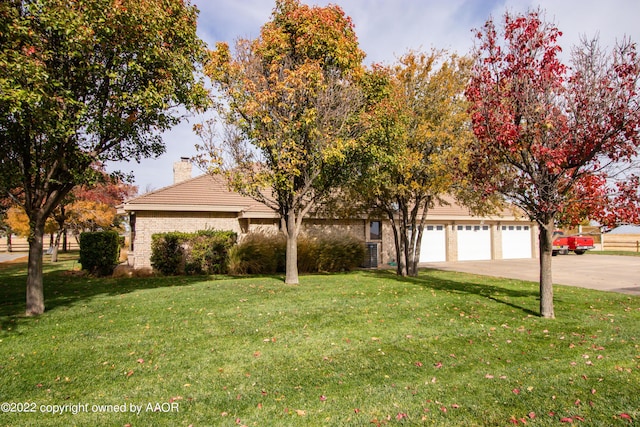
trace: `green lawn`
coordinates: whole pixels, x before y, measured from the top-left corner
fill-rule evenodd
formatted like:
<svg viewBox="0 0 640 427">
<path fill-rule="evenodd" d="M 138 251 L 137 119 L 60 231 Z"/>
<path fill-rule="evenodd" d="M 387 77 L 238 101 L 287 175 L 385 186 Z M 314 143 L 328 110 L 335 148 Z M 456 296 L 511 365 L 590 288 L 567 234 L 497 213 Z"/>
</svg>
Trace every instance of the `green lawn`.
<svg viewBox="0 0 640 427">
<path fill-rule="evenodd" d="M 23 318 L 25 264 L 0 265 L 0 389 L 3 403 L 0 425 L 23 426 L 190 426 L 322 426 L 423 425 L 457 426 L 558 425 L 613 426 L 640 421 L 640 297 L 557 286 L 556 291 L 556 320 L 538 318 L 537 284 L 426 270 L 416 279 L 399 279 L 389 272 L 356 272 L 348 274 L 303 276 L 299 286 L 285 285 L 280 277 L 242 278 L 206 278 L 90 279 L 68 273 L 78 264 L 71 260 L 46 267 L 45 284 L 47 312 L 39 318 Z"/>
<path fill-rule="evenodd" d="M 640 256 L 640 253 L 632 251 L 599 251 L 591 250 L 587 253 L 591 254 L 600 255 L 607 255 L 626 256 Z"/>
</svg>

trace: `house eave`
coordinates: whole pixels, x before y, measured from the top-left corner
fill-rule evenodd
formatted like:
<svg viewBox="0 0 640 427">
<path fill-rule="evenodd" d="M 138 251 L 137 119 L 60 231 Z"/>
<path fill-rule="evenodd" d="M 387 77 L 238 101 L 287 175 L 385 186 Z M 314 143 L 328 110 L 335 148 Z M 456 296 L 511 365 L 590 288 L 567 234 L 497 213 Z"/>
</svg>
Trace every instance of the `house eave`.
<svg viewBox="0 0 640 427">
<path fill-rule="evenodd" d="M 118 214 L 123 215 L 133 212 L 149 212 L 153 211 L 160 212 L 214 212 L 237 213 L 238 218 L 263 219 L 270 219 L 277 218 L 276 212 L 255 211 L 247 210 L 247 206 L 221 205 L 188 205 L 166 204 L 151 204 L 129 203 L 125 203 L 116 207 Z"/>
</svg>

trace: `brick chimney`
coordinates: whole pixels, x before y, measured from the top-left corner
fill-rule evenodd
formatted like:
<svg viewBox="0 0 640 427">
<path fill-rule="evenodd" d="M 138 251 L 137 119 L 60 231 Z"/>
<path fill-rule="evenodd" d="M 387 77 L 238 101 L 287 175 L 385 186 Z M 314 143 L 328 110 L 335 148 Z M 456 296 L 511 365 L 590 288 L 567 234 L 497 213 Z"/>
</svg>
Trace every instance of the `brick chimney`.
<svg viewBox="0 0 640 427">
<path fill-rule="evenodd" d="M 183 181 L 188 180 L 192 178 L 192 166 L 190 162 L 188 157 L 181 157 L 180 161 L 174 163 L 173 169 L 174 177 L 174 184 L 176 184 Z"/>
</svg>

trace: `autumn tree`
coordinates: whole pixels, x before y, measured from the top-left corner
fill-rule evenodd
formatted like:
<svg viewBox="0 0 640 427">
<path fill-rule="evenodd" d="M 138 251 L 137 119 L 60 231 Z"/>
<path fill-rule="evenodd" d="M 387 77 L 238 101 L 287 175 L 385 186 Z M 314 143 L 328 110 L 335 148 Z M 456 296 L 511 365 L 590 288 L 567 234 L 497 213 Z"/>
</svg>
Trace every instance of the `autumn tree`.
<svg viewBox="0 0 640 427">
<path fill-rule="evenodd" d="M 638 220 L 638 176 L 626 174 L 621 182 L 618 172 L 627 169 L 620 165 L 631 163 L 637 154 L 640 141 L 640 99 L 638 95 L 640 66 L 635 44 L 625 40 L 609 52 L 600 49 L 597 40 L 585 41 L 571 52 L 569 67 L 561 62 L 558 38 L 563 34 L 552 24 L 545 21 L 540 10 L 521 15 L 504 14 L 504 25 L 500 30 L 491 19 L 477 32 L 476 61 L 471 82 L 467 91 L 477 143 L 472 150 L 474 167 L 470 169 L 478 191 L 484 193 L 496 192 L 524 210 L 540 227 L 540 312 L 543 317 L 554 318 L 552 272 L 551 268 L 553 232 L 557 221 L 566 215 L 577 217 L 587 216 L 609 223 L 616 220 Z"/>
<path fill-rule="evenodd" d="M 94 165 L 99 179 L 95 182 L 75 187 L 52 213 L 51 217 L 57 224 L 57 230 L 56 239 L 52 246 L 52 262 L 56 262 L 61 239 L 63 239 L 63 248 L 66 248 L 67 230 L 71 230 L 76 237 L 82 232 L 115 229 L 121 226 L 120 218 L 116 213 L 116 206 L 137 193 L 137 187 L 122 181 L 120 177 L 109 176 L 100 165 Z"/>
<path fill-rule="evenodd" d="M 85 231 L 96 231 L 116 228 L 120 225 L 116 213 L 116 206 L 137 192 L 137 187 L 110 176 L 100 168 L 96 168 L 101 178 L 98 182 L 75 187 L 54 210 L 45 223 L 45 233 L 52 235 L 51 252 L 51 261 L 56 262 L 61 239 L 66 239 L 67 230 L 71 229 L 76 236 Z M 9 229 L 19 235 L 27 238 L 31 235 L 30 222 L 23 206 L 13 206 L 7 210 L 5 222 Z"/>
<path fill-rule="evenodd" d="M 410 52 L 399 58 L 398 63 L 390 67 L 375 66 L 366 79 L 370 107 L 362 118 L 366 130 L 363 139 L 361 159 L 367 159 L 364 170 L 356 176 L 355 191 L 367 208 L 380 211 L 390 220 L 394 234 L 398 275 L 417 276 L 423 230 L 430 208 L 445 196 L 455 193 L 456 178 L 466 166 L 465 148 L 472 137 L 464 92 L 469 78 L 471 60 L 439 51 L 428 53 Z"/>
<path fill-rule="evenodd" d="M 343 169 L 336 166 L 343 158 L 343 150 L 354 141 L 350 119 L 361 103 L 358 86 L 353 81 L 360 71 L 363 54 L 359 49 L 351 21 L 338 6 L 314 7 L 301 4 L 298 0 L 277 0 L 270 20 L 262 28 L 256 40 L 238 40 L 233 54 L 227 44 L 219 42 L 205 71 L 222 97 L 217 106 L 225 131 L 220 144 L 205 143 L 204 149 L 213 159 L 215 173 L 223 166 L 234 189 L 271 207 L 281 216 L 281 227 L 287 238 L 286 261 L 286 284 L 298 284 L 297 241 L 303 218 L 329 195 Z"/>
<path fill-rule="evenodd" d="M 203 85 L 194 78 L 194 65 L 200 61 L 204 52 L 203 44 L 196 35 L 197 8 L 182 0 L 10 0 L 0 3 L 0 138 L 0 197 L 12 194 L 15 202 L 24 207 L 30 226 L 26 310 L 28 316 L 44 312 L 42 265 L 42 244 L 46 220 L 74 186 L 91 181 L 96 173 L 90 166 L 97 161 L 136 160 L 161 154 L 165 148 L 159 134 L 179 121 L 175 107 L 182 104 L 191 107 L 205 100 Z"/>
</svg>

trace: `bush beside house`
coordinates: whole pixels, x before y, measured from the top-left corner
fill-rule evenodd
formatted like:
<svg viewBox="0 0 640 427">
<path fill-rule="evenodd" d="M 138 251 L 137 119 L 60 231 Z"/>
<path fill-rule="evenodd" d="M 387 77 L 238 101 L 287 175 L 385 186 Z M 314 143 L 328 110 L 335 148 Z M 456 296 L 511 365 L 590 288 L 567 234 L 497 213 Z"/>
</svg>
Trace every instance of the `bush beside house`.
<svg viewBox="0 0 640 427">
<path fill-rule="evenodd" d="M 349 271 L 362 265 L 366 252 L 364 243 L 352 235 L 330 231 L 328 232 L 317 232 L 299 236 L 298 241 L 298 268 L 300 273 L 330 272 Z M 250 233 L 241 242 L 230 250 L 229 271 L 233 274 L 271 274 L 285 271 L 286 239 L 282 234 L 266 233 Z"/>
<path fill-rule="evenodd" d="M 207 230 L 194 233 L 171 232 L 154 234 L 152 238 L 152 251 L 151 262 L 154 269 L 164 275 L 199 274 L 271 274 L 285 272 L 286 240 L 281 233 L 251 233 L 245 236 L 240 243 L 236 243 L 236 233 L 229 231 L 217 231 Z M 298 245 L 298 257 L 299 271 L 303 273 L 348 271 L 361 266 L 366 253 L 365 245 L 354 236 L 335 232 L 318 233 L 299 236 Z"/>
<path fill-rule="evenodd" d="M 229 231 L 202 230 L 194 233 L 173 232 L 153 234 L 152 239 L 152 250 L 151 263 L 154 269 L 165 275 L 192 274 L 225 274 L 228 270 L 228 251 L 235 244 L 237 236 L 235 232 Z"/>
<path fill-rule="evenodd" d="M 79 261 L 82 266 L 82 269 L 87 271 L 91 274 L 99 276 L 110 276 L 119 262 L 120 251 L 123 241 L 116 231 L 102 231 L 100 232 L 89 232 L 81 233 L 79 238 L 80 246 L 80 252 Z"/>
</svg>

